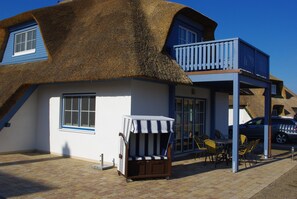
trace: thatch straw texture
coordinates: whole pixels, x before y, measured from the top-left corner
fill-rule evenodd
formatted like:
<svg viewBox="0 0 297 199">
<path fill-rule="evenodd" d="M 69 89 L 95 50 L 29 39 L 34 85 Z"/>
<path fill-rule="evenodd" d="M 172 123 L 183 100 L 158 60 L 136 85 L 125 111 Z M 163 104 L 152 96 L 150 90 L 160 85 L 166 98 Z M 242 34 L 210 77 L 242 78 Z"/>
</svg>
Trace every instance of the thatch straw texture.
<svg viewBox="0 0 297 199">
<path fill-rule="evenodd" d="M 26 85 L 61 82 L 89 81 L 122 78 L 144 78 L 172 83 L 191 84 L 190 80 L 174 60 L 165 52 L 164 47 L 174 17 L 180 13 L 190 16 L 205 27 L 205 33 L 204 37 L 208 40 L 213 39 L 216 26 L 215 22 L 195 11 L 181 5 L 160 0 L 75 0 L 71 2 L 60 4 L 56 6 L 33 10 L 2 21 L 0 21 L 0 58 L 2 58 L 8 35 L 7 28 L 33 19 L 38 23 L 48 54 L 49 59 L 45 61 L 30 63 L 0 66 L 0 119 L 6 110 L 3 106 L 8 104 L 17 91 L 23 91 L 22 86 Z"/>
</svg>

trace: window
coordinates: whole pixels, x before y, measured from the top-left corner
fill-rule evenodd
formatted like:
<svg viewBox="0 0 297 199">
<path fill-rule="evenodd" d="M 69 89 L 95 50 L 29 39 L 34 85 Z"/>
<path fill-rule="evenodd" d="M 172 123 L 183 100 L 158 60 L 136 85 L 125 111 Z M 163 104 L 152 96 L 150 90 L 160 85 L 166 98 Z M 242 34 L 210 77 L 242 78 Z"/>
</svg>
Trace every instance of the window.
<svg viewBox="0 0 297 199">
<path fill-rule="evenodd" d="M 63 103 L 62 108 L 63 106 L 62 121 L 62 127 L 65 128 L 74 128 L 87 129 L 93 130 L 95 127 L 95 94 L 79 94 L 77 95 L 63 95 Z"/>
<path fill-rule="evenodd" d="M 264 120 L 261 118 L 258 118 L 254 119 L 246 123 L 248 125 L 263 125 L 264 124 Z"/>
<path fill-rule="evenodd" d="M 36 29 L 33 29 L 26 31 L 15 34 L 14 43 L 14 56 L 22 55 L 31 53 L 35 53 L 36 45 Z"/>
<path fill-rule="evenodd" d="M 271 93 L 272 95 L 276 95 L 277 93 L 276 86 L 277 85 L 273 84 L 271 86 Z"/>
<path fill-rule="evenodd" d="M 197 42 L 197 34 L 194 32 L 188 29 L 181 26 L 179 26 L 178 39 L 178 43 L 181 44 L 186 44 L 193 43 Z"/>
</svg>

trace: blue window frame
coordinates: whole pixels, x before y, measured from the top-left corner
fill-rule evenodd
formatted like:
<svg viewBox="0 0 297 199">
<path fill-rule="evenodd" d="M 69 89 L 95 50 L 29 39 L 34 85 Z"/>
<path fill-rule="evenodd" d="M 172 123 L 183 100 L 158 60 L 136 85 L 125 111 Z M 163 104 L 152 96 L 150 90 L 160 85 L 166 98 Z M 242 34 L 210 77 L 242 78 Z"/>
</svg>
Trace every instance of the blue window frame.
<svg viewBox="0 0 297 199">
<path fill-rule="evenodd" d="M 90 130 L 94 130 L 95 128 L 95 110 L 96 98 L 95 94 L 64 94 L 62 98 L 62 128 L 69 128 Z"/>
</svg>

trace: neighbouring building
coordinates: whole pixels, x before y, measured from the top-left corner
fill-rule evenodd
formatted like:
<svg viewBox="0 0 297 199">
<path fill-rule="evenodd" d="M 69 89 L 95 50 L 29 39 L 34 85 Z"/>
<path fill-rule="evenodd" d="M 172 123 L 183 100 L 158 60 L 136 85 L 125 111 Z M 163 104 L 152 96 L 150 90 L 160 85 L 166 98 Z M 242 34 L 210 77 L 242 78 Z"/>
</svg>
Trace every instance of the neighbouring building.
<svg viewBox="0 0 297 199">
<path fill-rule="evenodd" d="M 293 117 L 297 112 L 297 95 L 284 85 L 284 82 L 274 76 L 270 75 L 271 87 L 271 116 Z M 244 123 L 255 117 L 262 117 L 264 114 L 263 108 L 264 106 L 264 89 L 249 89 L 246 93 L 241 96 L 240 105 L 240 123 Z M 233 114 L 232 103 L 232 95 L 229 98 L 230 109 L 229 110 L 229 125 L 233 125 L 233 117 L 232 112 Z"/>
</svg>

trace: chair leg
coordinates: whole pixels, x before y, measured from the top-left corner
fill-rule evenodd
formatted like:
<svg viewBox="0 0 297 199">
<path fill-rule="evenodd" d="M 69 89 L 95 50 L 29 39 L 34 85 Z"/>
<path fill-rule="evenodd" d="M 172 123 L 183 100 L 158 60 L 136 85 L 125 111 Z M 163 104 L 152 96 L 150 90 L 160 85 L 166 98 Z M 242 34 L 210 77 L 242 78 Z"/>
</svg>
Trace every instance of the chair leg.
<svg viewBox="0 0 297 199">
<path fill-rule="evenodd" d="M 246 164 L 247 158 L 245 154 L 244 157 L 243 155 L 245 162 L 244 160 L 244 165 L 246 169 Z"/>
<path fill-rule="evenodd" d="M 215 169 L 218 161 L 218 155 L 216 153 L 215 158 L 215 163 L 214 161 Z"/>
</svg>

